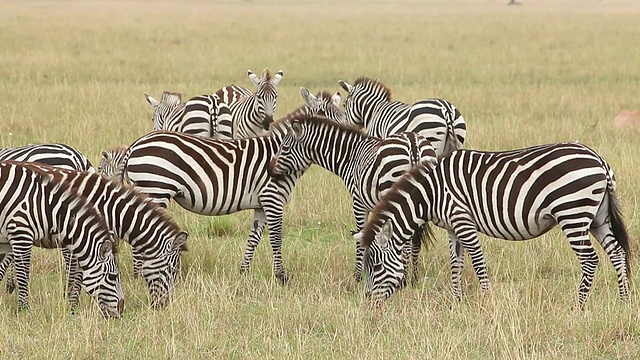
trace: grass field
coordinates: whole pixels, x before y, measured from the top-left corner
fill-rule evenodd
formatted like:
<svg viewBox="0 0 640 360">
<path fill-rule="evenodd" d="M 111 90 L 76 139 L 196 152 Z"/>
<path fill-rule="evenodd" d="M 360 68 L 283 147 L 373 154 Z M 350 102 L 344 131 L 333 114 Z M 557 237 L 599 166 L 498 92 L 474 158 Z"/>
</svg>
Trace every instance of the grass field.
<svg viewBox="0 0 640 360">
<path fill-rule="evenodd" d="M 638 263 L 640 225 L 639 132 L 614 130 L 611 119 L 623 108 L 640 109 L 640 21 L 640 6 L 632 1 L 523 1 L 523 6 L 505 6 L 507 0 L 361 2 L 337 1 L 253 1 L 218 2 L 94 1 L 0 1 L 0 145 L 6 147 L 39 142 L 63 142 L 78 148 L 97 164 L 101 149 L 129 143 L 152 129 L 151 108 L 143 98 L 144 91 L 158 97 L 163 90 L 181 91 L 187 97 L 212 91 L 229 83 L 252 87 L 245 70 L 283 69 L 277 115 L 282 116 L 302 103 L 298 88 L 337 91 L 339 78 L 352 83 L 359 76 L 377 77 L 392 89 L 395 98 L 409 102 L 426 97 L 442 97 L 459 106 L 468 124 L 467 148 L 494 150 L 519 148 L 534 144 L 578 140 L 600 152 L 616 171 L 619 195 L 633 241 L 634 261 Z M 252 216 L 251 211 L 223 217 L 195 216 L 174 205 L 169 209 L 190 236 L 184 274 L 169 309 L 152 311 L 143 281 L 133 279 L 128 247 L 120 264 L 127 305 L 122 320 L 104 321 L 90 298 L 84 294 L 79 314 L 71 316 L 63 296 L 62 261 L 58 251 L 35 251 L 33 258 L 30 311 L 17 313 L 17 296 L 0 293 L 0 358 L 98 359 L 248 358 L 429 359 L 635 359 L 640 357 L 640 299 L 635 285 L 629 302 L 618 301 L 614 270 L 603 253 L 591 296 L 584 312 L 573 309 L 580 272 L 577 259 L 557 229 L 534 241 L 514 243 L 482 238 L 494 292 L 483 297 L 468 263 L 463 276 L 465 296 L 460 304 L 451 300 L 447 241 L 440 230 L 432 248 L 421 255 L 421 282 L 391 297 L 381 314 L 373 315 L 363 297 L 363 285 L 351 285 L 354 245 L 348 232 L 354 226 L 348 194 L 337 177 L 315 167 L 302 178 L 285 214 L 283 258 L 293 281 L 284 288 L 271 278 L 271 251 L 266 240 L 259 246 L 250 274 L 240 275 L 239 266 Z M 633 278 L 640 278 L 639 266 L 635 266 Z"/>
</svg>

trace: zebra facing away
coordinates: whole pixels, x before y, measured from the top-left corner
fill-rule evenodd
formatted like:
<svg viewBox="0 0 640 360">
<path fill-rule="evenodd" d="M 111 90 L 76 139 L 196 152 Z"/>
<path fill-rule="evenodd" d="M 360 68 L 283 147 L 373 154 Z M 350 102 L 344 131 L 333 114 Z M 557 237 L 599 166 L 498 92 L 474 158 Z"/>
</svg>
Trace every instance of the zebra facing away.
<svg viewBox="0 0 640 360">
<path fill-rule="evenodd" d="M 214 95 L 199 95 L 191 98 L 186 103 L 182 103 L 182 94 L 169 92 L 164 91 L 159 101 L 145 93 L 145 97 L 147 101 L 154 109 L 153 118 L 154 130 L 164 130 L 182 132 L 194 135 L 208 137 L 214 137 L 224 139 L 228 139 L 232 138 L 232 126 L 230 109 L 226 104 L 222 103 L 218 97 Z"/>
<path fill-rule="evenodd" d="M 279 70 L 276 74 L 272 76 L 268 69 L 264 69 L 260 77 L 248 69 L 248 77 L 256 86 L 256 90 L 253 94 L 249 89 L 234 85 L 230 85 L 217 90 L 214 94 L 224 103 L 228 105 L 230 109 L 233 125 L 233 138 L 237 139 L 253 137 L 264 134 L 269 130 L 269 126 L 273 121 L 277 103 L 278 92 L 277 87 L 283 76 L 283 71 Z"/>
<path fill-rule="evenodd" d="M 337 92 L 332 95 L 328 92 L 324 91 L 320 92 L 314 96 L 307 88 L 301 86 L 300 92 L 305 104 L 304 106 L 299 109 L 310 115 L 315 115 L 327 118 L 341 124 L 346 124 L 345 114 L 339 106 L 340 104 L 341 96 L 339 92 Z"/>
<path fill-rule="evenodd" d="M 35 162 L 65 169 L 92 172 L 97 172 L 87 157 L 74 148 L 65 144 L 53 143 L 47 144 L 38 144 L 26 145 L 17 147 L 0 149 L 0 161 L 5 160 Z"/>
<path fill-rule="evenodd" d="M 15 259 L 16 274 L 18 286 L 18 309 L 28 309 L 28 287 L 30 272 L 31 251 L 34 245 L 45 248 L 66 247 L 72 255 L 72 262 L 76 267 L 72 269 L 74 276 L 82 279 L 82 284 L 90 295 L 96 299 L 102 312 L 105 317 L 120 317 L 124 306 L 124 302 L 115 252 L 115 243 L 102 217 L 85 198 L 80 196 L 64 182 L 57 181 L 50 175 L 9 162 L 0 162 L 0 242 L 0 250 L 1 256 Z M 71 303 L 73 311 L 76 304 Z"/>
<path fill-rule="evenodd" d="M 198 137 L 180 133 L 160 131 L 147 134 L 135 141 L 128 149 L 116 176 L 128 181 L 140 192 L 148 194 L 151 199 L 166 208 L 172 198 L 186 210 L 202 215 L 222 215 L 250 209 L 254 209 L 254 217 L 245 254 L 241 263 L 241 271 L 248 270 L 256 247 L 267 225 L 273 253 L 273 270 L 276 277 L 284 283 L 288 277 L 282 265 L 281 250 L 283 213 L 296 181 L 303 173 L 294 174 L 272 179 L 268 173 L 268 164 L 280 145 L 287 120 L 283 119 L 273 123 L 267 135 L 246 139 L 220 140 Z"/>
<path fill-rule="evenodd" d="M 97 174 L 90 174 L 83 172 L 64 170 L 36 164 L 16 163 L 33 170 L 48 173 L 57 181 L 66 183 L 89 201 L 102 215 L 109 229 L 119 238 L 131 243 L 134 262 L 134 275 L 142 275 L 149 289 L 152 307 L 164 307 L 168 302 L 179 270 L 180 260 L 180 252 L 186 249 L 187 234 L 171 219 L 165 210 L 152 203 L 133 189 L 116 184 Z M 80 279 L 70 278 L 69 289 L 72 289 L 70 299 L 73 303 L 78 302 Z M 5 272 L 0 268 L 0 279 Z M 4 266 L 8 265 L 6 260 L 0 264 Z"/>
<path fill-rule="evenodd" d="M 407 132 L 395 134 L 385 139 L 371 137 L 354 128 L 344 126 L 318 116 L 292 120 L 290 130 L 286 133 L 279 151 L 270 163 L 270 171 L 275 176 L 300 172 L 308 168 L 313 164 L 317 164 L 342 178 L 352 197 L 353 211 L 358 232 L 363 228 L 369 213 L 380 199 L 404 173 L 417 164 L 423 163 L 433 167 L 437 162 L 435 150 L 425 138 L 415 133 Z M 407 247 L 415 257 L 412 258 L 414 281 L 417 281 L 417 258 L 423 233 L 419 232 L 415 237 L 411 247 Z M 356 252 L 355 281 L 361 281 L 363 249 L 356 242 Z"/>
<path fill-rule="evenodd" d="M 411 104 L 396 101 L 392 101 L 390 89 L 377 80 L 361 77 L 352 85 L 340 80 L 339 84 L 347 93 L 344 103 L 345 113 L 348 124 L 356 126 L 365 127 L 368 134 L 372 136 L 383 138 L 398 132 L 407 131 L 419 133 L 425 137 L 431 142 L 439 157 L 462 148 L 466 137 L 466 124 L 460 112 L 454 105 L 443 99 L 424 99 Z"/>
<path fill-rule="evenodd" d="M 602 157 L 586 146 L 576 143 L 559 143 L 501 152 L 457 151 L 441 160 L 433 170 L 423 166 L 415 167 L 390 190 L 376 207 L 362 232 L 357 234 L 365 251 L 368 293 L 378 306 L 399 287 L 404 265 L 399 256 L 407 237 L 427 221 L 448 230 L 451 260 L 452 290 L 456 299 L 461 297 L 461 274 L 464 263 L 464 249 L 468 252 L 482 290 L 486 292 L 490 287 L 485 260 L 477 235 L 478 231 L 496 238 L 508 240 L 524 240 L 538 237 L 557 225 L 561 228 L 578 258 L 583 272 L 578 290 L 578 305 L 583 308 L 591 288 L 598 262 L 598 257 L 589 238 L 589 231 L 601 245 L 608 256 L 617 274 L 619 295 L 625 300 L 629 292 L 630 256 L 629 237 L 622 219 L 615 193 L 615 178 L 612 170 Z"/>
</svg>

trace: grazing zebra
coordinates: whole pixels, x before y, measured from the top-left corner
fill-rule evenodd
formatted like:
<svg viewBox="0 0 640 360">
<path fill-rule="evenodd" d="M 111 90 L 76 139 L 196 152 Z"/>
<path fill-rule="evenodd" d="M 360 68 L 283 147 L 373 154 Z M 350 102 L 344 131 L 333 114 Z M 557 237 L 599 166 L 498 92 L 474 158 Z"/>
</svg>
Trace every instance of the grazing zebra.
<svg viewBox="0 0 640 360">
<path fill-rule="evenodd" d="M 110 230 L 119 238 L 131 243 L 134 262 L 134 275 L 142 275 L 149 289 L 152 307 L 164 307 L 170 298 L 179 269 L 181 251 L 186 249 L 187 234 L 172 220 L 164 209 L 152 203 L 133 189 L 116 184 L 97 174 L 65 170 L 34 164 L 19 164 L 35 171 L 41 171 L 52 175 L 55 181 L 66 183 L 89 201 L 102 215 Z M 70 289 L 74 289 L 72 300 L 77 302 L 79 294 L 79 281 L 70 277 Z M 7 267 L 7 261 L 0 265 Z M 0 270 L 0 279 L 4 271 Z"/>
<path fill-rule="evenodd" d="M 90 161 L 82 154 L 77 150 L 70 146 L 64 144 L 54 143 L 49 144 L 35 144 L 9 148 L 0 149 L 0 161 L 5 160 L 35 162 L 65 169 L 81 171 L 96 172 Z"/>
<path fill-rule="evenodd" d="M 415 133 L 405 132 L 393 135 L 385 139 L 371 137 L 354 128 L 344 126 L 318 116 L 292 120 L 291 129 L 286 134 L 279 151 L 270 163 L 270 171 L 275 176 L 297 173 L 305 170 L 313 164 L 319 165 L 342 178 L 352 197 L 353 211 L 358 232 L 362 229 L 370 212 L 379 200 L 403 174 L 417 164 L 423 163 L 434 166 L 437 161 L 435 150 L 425 138 Z M 357 242 L 356 256 L 355 281 L 361 281 L 363 251 Z M 420 245 L 421 234 L 419 234 L 412 245 L 418 249 L 411 248 L 413 256 L 414 280 L 417 280 L 417 257 Z"/>
<path fill-rule="evenodd" d="M 264 69 L 260 77 L 248 69 L 248 77 L 257 87 L 255 94 L 245 88 L 234 85 L 230 85 L 217 90 L 214 94 L 224 103 L 228 105 L 230 109 L 233 125 L 233 138 L 237 139 L 253 137 L 264 134 L 269 130 L 269 126 L 272 122 L 276 108 L 278 92 L 276 88 L 283 76 L 282 69 L 272 76 L 268 69 Z"/>
<path fill-rule="evenodd" d="M 163 92 L 160 101 L 157 100 L 145 93 L 145 98 L 154 109 L 153 118 L 154 130 L 164 130 L 181 132 L 204 137 L 214 137 L 224 139 L 228 139 L 232 138 L 232 130 L 231 113 L 229 107 L 224 103 L 215 95 L 201 95 L 193 97 L 185 103 L 181 103 L 182 95 L 179 93 Z"/>
<path fill-rule="evenodd" d="M 0 162 L 0 233 L 0 252 L 2 256 L 15 259 L 16 274 L 18 286 L 18 309 L 28 309 L 28 287 L 30 272 L 31 251 L 34 245 L 45 248 L 66 247 L 72 255 L 72 275 L 82 279 L 82 283 L 89 294 L 97 300 L 104 317 L 119 317 L 124 307 L 124 302 L 115 252 L 116 248 L 108 228 L 101 216 L 88 201 L 65 183 L 55 179 L 51 175 L 22 166 L 18 163 Z M 73 310 L 76 304 L 70 303 Z"/>
<path fill-rule="evenodd" d="M 254 218 L 241 268 L 242 272 L 248 270 L 255 249 L 267 224 L 273 253 L 273 267 L 275 276 L 283 282 L 289 280 L 282 266 L 281 250 L 283 213 L 297 179 L 301 176 L 302 172 L 273 179 L 268 175 L 268 164 L 279 148 L 288 119 L 282 119 L 272 124 L 269 134 L 254 138 L 231 140 L 219 140 L 192 136 L 180 133 L 160 131 L 150 133 L 138 139 L 128 148 L 123 162 L 116 175 L 124 178 L 141 192 L 149 195 L 152 200 L 166 207 L 172 198 L 184 208 L 194 213 L 206 215 L 222 215 L 250 209 L 254 209 Z"/>
<path fill-rule="evenodd" d="M 466 136 L 466 125 L 464 119 L 459 111 L 454 105 L 443 99 L 424 99 L 411 104 L 391 100 L 391 90 L 377 80 L 361 77 L 352 86 L 340 79 L 339 84 L 348 93 L 344 103 L 346 118 L 349 124 L 366 128 L 368 134 L 376 137 L 385 138 L 392 134 L 403 131 L 409 131 L 419 133 L 432 143 L 439 157 L 443 156 L 462 147 Z"/>
<path fill-rule="evenodd" d="M 464 249 L 468 252 L 483 291 L 488 291 L 490 287 L 485 260 L 477 235 L 478 231 L 496 238 L 508 240 L 524 240 L 538 237 L 557 225 L 561 228 L 578 258 L 582 269 L 582 276 L 578 291 L 578 301 L 580 308 L 584 306 L 591 287 L 599 259 L 589 239 L 589 231 L 605 250 L 617 273 L 619 294 L 624 300 L 629 294 L 630 254 L 629 237 L 623 223 L 615 192 L 615 178 L 612 170 L 602 157 L 586 146 L 576 143 L 559 143 L 501 152 L 457 151 L 441 160 L 433 170 L 423 166 L 416 167 L 398 182 L 377 205 L 363 231 L 357 235 L 365 252 L 365 265 L 369 293 L 377 306 L 398 288 L 404 272 L 404 265 L 399 256 L 404 242 L 418 228 L 428 221 L 449 231 L 449 238 L 453 295 L 459 300 L 461 296 L 461 273 L 464 262 Z"/>
</svg>

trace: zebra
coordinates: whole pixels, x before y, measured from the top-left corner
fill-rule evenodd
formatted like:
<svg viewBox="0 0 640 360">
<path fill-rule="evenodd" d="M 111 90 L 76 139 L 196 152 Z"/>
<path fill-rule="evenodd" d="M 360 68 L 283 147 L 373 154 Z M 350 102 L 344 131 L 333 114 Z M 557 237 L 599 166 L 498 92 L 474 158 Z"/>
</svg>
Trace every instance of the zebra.
<svg viewBox="0 0 640 360">
<path fill-rule="evenodd" d="M 345 115 L 348 123 L 356 126 L 365 127 L 368 134 L 376 137 L 385 138 L 392 134 L 403 131 L 416 132 L 426 137 L 433 145 L 439 157 L 462 148 L 466 137 L 466 125 L 463 117 L 457 107 L 443 99 L 424 99 L 411 104 L 392 100 L 390 89 L 377 80 L 361 77 L 352 85 L 340 80 L 339 84 L 347 93 L 344 103 Z"/>
<path fill-rule="evenodd" d="M 110 230 L 119 238 L 131 243 L 134 262 L 134 275 L 142 275 L 149 289 L 152 307 L 164 307 L 168 302 L 179 270 L 180 252 L 186 250 L 187 234 L 170 218 L 166 211 L 149 201 L 142 195 L 132 189 L 116 184 L 97 174 L 59 169 L 43 165 L 22 163 L 20 165 L 36 171 L 41 171 L 52 175 L 55 181 L 64 182 L 88 200 L 102 215 Z M 71 299 L 76 302 L 79 295 L 79 281 L 70 277 L 70 289 L 73 289 Z M 6 261 L 0 264 L 5 267 L 9 264 Z M 0 279 L 4 271 L 0 268 Z M 64 254 L 67 261 L 70 254 Z"/>
<path fill-rule="evenodd" d="M 364 134 L 356 128 L 344 126 L 323 117 L 309 117 L 292 120 L 290 130 L 286 133 L 280 149 L 270 163 L 270 171 L 275 176 L 303 171 L 313 164 L 319 165 L 342 178 L 352 197 L 352 207 L 357 229 L 354 233 L 361 231 L 370 212 L 379 200 L 403 174 L 417 164 L 423 163 L 433 167 L 438 162 L 435 150 L 425 138 L 415 133 L 405 132 L 395 134 L 385 139 L 381 139 Z M 413 280 L 417 282 L 417 259 L 422 233 L 415 236 L 412 248 Z M 357 282 L 361 281 L 363 251 L 356 241 L 356 264 L 354 277 Z"/>
<path fill-rule="evenodd" d="M 598 261 L 598 257 L 589 239 L 589 231 L 605 250 L 617 274 L 619 295 L 623 300 L 629 296 L 630 257 L 629 237 L 623 221 L 615 192 L 615 178 L 612 170 L 601 156 L 587 146 L 577 143 L 558 143 L 500 152 L 486 152 L 467 150 L 459 150 L 442 159 L 434 169 L 423 166 L 416 166 L 391 189 L 377 205 L 363 231 L 357 235 L 365 252 L 365 265 L 368 292 L 375 305 L 379 305 L 399 287 L 404 265 L 399 256 L 404 242 L 419 227 L 428 221 L 448 231 L 453 294 L 456 299 L 461 299 L 461 273 L 464 262 L 464 249 L 468 252 L 482 291 L 487 292 L 490 287 L 486 264 L 477 235 L 478 231 L 492 237 L 508 240 L 526 240 L 540 236 L 557 225 L 561 228 L 580 262 L 582 275 L 578 291 L 578 306 L 583 308 L 591 288 Z"/>
<path fill-rule="evenodd" d="M 87 157 L 74 148 L 66 144 L 54 143 L 45 143 L 43 144 L 33 144 L 16 147 L 0 149 L 0 161 L 5 160 L 35 162 L 65 169 L 81 171 L 86 171 L 92 173 L 97 172 Z"/>
<path fill-rule="evenodd" d="M 248 89 L 234 85 L 230 85 L 217 90 L 214 94 L 224 103 L 228 105 L 230 109 L 233 125 L 233 138 L 237 139 L 253 137 L 264 134 L 269 130 L 269 126 L 273 121 L 274 114 L 276 109 L 278 92 L 277 87 L 283 76 L 283 71 L 279 70 L 273 77 L 268 69 L 264 69 L 260 77 L 248 69 L 248 77 L 257 87 L 254 94 Z"/>
<path fill-rule="evenodd" d="M 272 179 L 267 172 L 269 162 L 280 146 L 288 118 L 284 118 L 273 123 L 269 134 L 248 139 L 220 140 L 193 136 L 176 132 L 156 131 L 143 136 L 130 145 L 115 176 L 131 184 L 139 191 L 149 195 L 151 200 L 166 208 L 172 199 L 188 211 L 205 215 L 222 215 L 250 209 L 254 209 L 254 217 L 245 253 L 240 268 L 242 272 L 248 271 L 255 249 L 259 242 L 266 226 L 268 226 L 273 255 L 273 269 L 275 277 L 283 283 L 288 282 L 288 276 L 283 268 L 281 252 L 283 212 L 301 172 Z"/>
<path fill-rule="evenodd" d="M 116 255 L 117 247 L 104 220 L 88 201 L 65 183 L 57 180 L 51 175 L 22 166 L 18 163 L 0 161 L 0 237 L 0 249 L 3 257 L 15 259 L 16 274 L 18 286 L 18 309 L 28 309 L 28 285 L 29 281 L 31 252 L 34 245 L 45 248 L 66 247 L 72 255 L 72 275 L 82 278 L 82 284 L 90 295 L 96 299 L 102 312 L 105 317 L 119 317 L 123 311 L 124 303 Z M 70 303 L 73 312 L 76 304 Z"/>
<path fill-rule="evenodd" d="M 185 103 L 182 103 L 182 94 L 169 92 L 164 91 L 159 101 L 152 97 L 146 93 L 144 94 L 147 101 L 154 109 L 153 118 L 154 130 L 160 130 L 177 131 L 199 136 L 227 139 L 232 138 L 232 130 L 231 113 L 229 107 L 224 103 L 215 95 L 202 95 L 194 96 Z"/>
<path fill-rule="evenodd" d="M 291 118 L 299 116 L 309 117 L 313 115 L 325 117 L 337 123 L 345 123 L 344 113 L 339 107 L 341 97 L 339 91 L 332 95 L 326 91 L 320 92 L 314 96 L 307 88 L 301 86 L 300 92 L 305 104 L 292 111 L 287 117 Z M 101 151 L 101 159 L 98 167 L 97 172 L 105 177 L 117 179 L 116 172 L 123 162 L 126 151 L 128 147 L 122 145 L 118 147 Z"/>
</svg>

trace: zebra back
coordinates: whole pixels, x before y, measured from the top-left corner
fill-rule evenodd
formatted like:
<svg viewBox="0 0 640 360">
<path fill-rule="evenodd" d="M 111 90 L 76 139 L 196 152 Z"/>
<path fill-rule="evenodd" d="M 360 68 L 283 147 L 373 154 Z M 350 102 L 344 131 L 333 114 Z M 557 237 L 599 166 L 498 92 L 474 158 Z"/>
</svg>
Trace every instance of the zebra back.
<svg viewBox="0 0 640 360">
<path fill-rule="evenodd" d="M 7 160 L 29 162 L 34 162 L 65 169 L 81 171 L 86 171 L 92 173 L 96 171 L 87 157 L 74 148 L 68 145 L 57 143 L 48 143 L 43 144 L 38 144 L 26 145 L 17 147 L 0 149 L 0 161 Z"/>
</svg>

